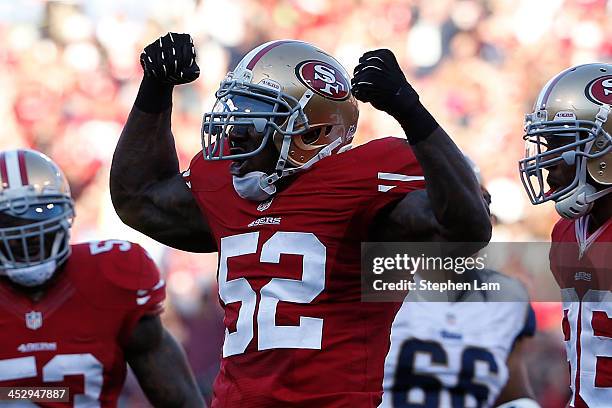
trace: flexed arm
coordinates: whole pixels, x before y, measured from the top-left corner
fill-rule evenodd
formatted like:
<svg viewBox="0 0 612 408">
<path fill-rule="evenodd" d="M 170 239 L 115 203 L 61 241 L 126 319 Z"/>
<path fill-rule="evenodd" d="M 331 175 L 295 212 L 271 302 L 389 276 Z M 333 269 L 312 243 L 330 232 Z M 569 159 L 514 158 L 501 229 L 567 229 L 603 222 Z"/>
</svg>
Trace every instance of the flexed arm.
<svg viewBox="0 0 612 408">
<path fill-rule="evenodd" d="M 191 82 L 199 76 L 199 69 L 195 61 L 195 51 L 191 37 L 187 34 L 168 33 L 146 47 L 141 55 L 144 76 L 134 105 L 122 132 L 113 157 L 110 178 L 111 198 L 118 215 L 126 224 L 160 242 L 178 249 L 194 252 L 212 252 L 217 250 L 206 220 L 180 174 L 177 154 L 171 129 L 171 115 L 172 93 L 174 85 Z"/>
<path fill-rule="evenodd" d="M 365 53 L 356 67 L 352 83 L 354 96 L 362 102 L 370 102 L 372 106 L 389 114 L 400 123 L 423 171 L 426 182 L 426 191 L 416 191 L 408 194 L 393 208 L 380 215 L 373 238 L 381 240 L 406 241 L 431 241 L 486 242 L 491 238 L 491 224 L 481 191 L 471 168 L 456 145 L 421 103 L 417 93 L 407 81 L 391 50 L 382 49 Z M 471 245 L 467 254 L 476 249 Z"/>
</svg>

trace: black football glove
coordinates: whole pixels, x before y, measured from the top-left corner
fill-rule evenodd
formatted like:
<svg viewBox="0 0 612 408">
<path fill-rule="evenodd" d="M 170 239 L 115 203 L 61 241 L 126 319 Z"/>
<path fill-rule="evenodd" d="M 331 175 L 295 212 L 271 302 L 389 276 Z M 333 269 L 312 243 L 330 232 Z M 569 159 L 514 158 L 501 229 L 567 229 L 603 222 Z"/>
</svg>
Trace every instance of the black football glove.
<svg viewBox="0 0 612 408">
<path fill-rule="evenodd" d="M 392 51 L 385 49 L 379 49 L 364 53 L 354 71 L 354 76 L 352 80 L 352 91 L 355 98 L 363 102 L 369 102 L 374 107 L 395 117 L 401 114 L 404 110 L 409 109 L 419 101 L 419 96 L 406 79 Z"/>
<path fill-rule="evenodd" d="M 351 82 L 353 96 L 363 102 L 369 102 L 374 108 L 386 112 L 397 120 L 405 131 L 408 141 L 413 145 L 425 139 L 439 126 L 435 120 L 427 110 L 420 102 L 418 94 L 407 81 L 392 51 L 385 49 L 379 49 L 364 53 L 354 71 L 354 75 Z"/>
<path fill-rule="evenodd" d="M 152 78 L 162 83 L 173 85 L 183 84 L 191 82 L 198 78 L 200 70 L 196 62 L 196 53 L 192 38 L 189 34 L 169 33 L 164 36 L 159 38 L 152 43 L 146 46 L 140 56 L 140 62 L 144 72 L 145 78 Z"/>
</svg>

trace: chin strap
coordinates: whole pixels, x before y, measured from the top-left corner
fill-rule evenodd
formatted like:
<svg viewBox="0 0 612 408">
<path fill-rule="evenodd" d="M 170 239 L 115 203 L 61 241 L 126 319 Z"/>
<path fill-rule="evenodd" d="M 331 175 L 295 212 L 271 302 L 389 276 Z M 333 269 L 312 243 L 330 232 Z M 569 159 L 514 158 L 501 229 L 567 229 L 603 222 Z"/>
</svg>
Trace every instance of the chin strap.
<svg viewBox="0 0 612 408">
<path fill-rule="evenodd" d="M 587 183 L 581 183 L 573 192 L 565 197 L 558 200 L 555 204 L 556 211 L 564 218 L 573 219 L 579 218 L 587 214 L 592 208 L 594 201 L 612 192 L 612 187 L 609 187 L 602 190 L 598 191 L 591 185 Z"/>
<path fill-rule="evenodd" d="M 286 168 L 289 149 L 293 136 L 285 133 L 280 150 L 279 155 L 274 174 L 268 175 L 262 182 L 262 188 L 272 186 L 281 178 L 309 168 L 315 163 L 325 157 L 329 156 L 333 150 L 339 146 L 342 142 L 341 138 L 336 139 L 331 143 L 320 150 L 318 154 L 299 167 L 290 168 Z M 303 110 L 314 94 L 312 90 L 307 90 L 302 96 L 298 102 Z M 297 111 L 288 119 L 287 129 L 287 133 L 291 133 L 299 112 Z"/>
<path fill-rule="evenodd" d="M 606 195 L 611 192 L 612 192 L 612 186 L 599 191 L 594 194 L 587 196 L 587 200 L 590 202 L 593 202 L 598 199 Z"/>
<path fill-rule="evenodd" d="M 57 264 L 56 260 L 51 260 L 39 264 L 21 268 L 8 268 L 3 272 L 11 281 L 19 285 L 27 287 L 33 287 L 41 285 L 51 278 L 57 269 Z"/>
<path fill-rule="evenodd" d="M 555 208 L 559 215 L 568 219 L 576 219 L 588 213 L 592 209 L 593 203 L 587 199 L 596 193 L 596 189 L 588 183 L 581 183 L 569 194 L 555 202 Z"/>
<path fill-rule="evenodd" d="M 19 285 L 29 287 L 33 287 L 41 285 L 51 278 L 55 272 L 58 266 L 58 261 L 54 258 L 47 261 L 28 266 L 12 266 L 4 267 L 2 273 L 8 277 L 11 281 Z M 56 255 L 59 251 L 66 234 L 64 231 L 59 231 L 56 235 L 53 243 L 51 252 L 52 256 Z M 2 262 L 6 265 L 10 262 L 2 255 Z"/>
<path fill-rule="evenodd" d="M 265 185 L 270 186 L 272 185 L 281 178 L 309 168 L 317 162 L 326 157 L 330 155 L 342 142 L 341 138 L 338 138 L 328 145 L 323 148 L 314 156 L 300 167 L 285 169 L 280 170 L 280 176 L 278 172 L 274 174 L 268 176 L 262 181 Z"/>
<path fill-rule="evenodd" d="M 580 166 L 579 170 L 579 178 L 577 187 L 570 193 L 565 196 L 558 199 L 555 204 L 555 209 L 562 217 L 570 219 L 577 219 L 587 214 L 592 208 L 594 201 L 604 196 L 612 191 L 612 186 L 599 191 L 593 186 L 586 181 L 587 170 L 586 169 L 588 159 L 581 156 L 576 166 Z M 595 120 L 596 127 L 595 132 L 599 134 L 611 111 L 610 105 L 605 104 L 600 107 Z M 588 153 L 597 139 L 597 137 L 585 145 L 584 153 Z M 569 165 L 574 164 L 567 161 Z"/>
<path fill-rule="evenodd" d="M 604 104 L 600 106 L 600 107 L 597 114 L 596 113 L 595 123 L 597 126 L 597 130 L 599 130 L 607 120 L 609 115 L 611 111 L 611 107 L 607 104 Z"/>
<path fill-rule="evenodd" d="M 261 202 L 269 198 L 276 193 L 276 185 L 266 183 L 267 176 L 265 173 L 258 171 L 254 171 L 248 173 L 241 177 L 233 176 L 233 185 L 236 192 L 241 198 L 253 201 Z"/>
</svg>

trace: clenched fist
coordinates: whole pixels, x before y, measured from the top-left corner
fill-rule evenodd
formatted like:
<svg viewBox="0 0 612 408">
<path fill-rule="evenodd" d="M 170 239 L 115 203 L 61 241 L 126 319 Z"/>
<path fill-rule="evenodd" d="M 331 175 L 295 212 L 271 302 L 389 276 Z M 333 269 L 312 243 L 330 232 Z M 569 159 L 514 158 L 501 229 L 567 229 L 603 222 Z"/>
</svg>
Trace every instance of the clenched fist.
<svg viewBox="0 0 612 408">
<path fill-rule="evenodd" d="M 192 38 L 189 34 L 168 33 L 146 46 L 140 56 L 140 61 L 145 76 L 166 84 L 173 85 L 183 84 L 191 82 L 198 78 L 200 70 L 196 62 L 196 53 Z"/>
<path fill-rule="evenodd" d="M 363 102 L 369 102 L 374 107 L 395 117 L 401 114 L 404 110 L 409 109 L 418 102 L 419 96 L 406 79 L 392 51 L 385 49 L 379 49 L 364 53 L 354 71 L 354 76 L 352 80 L 352 91 L 355 98 Z"/>
<path fill-rule="evenodd" d="M 368 102 L 377 109 L 386 112 L 397 120 L 405 131 L 408 141 L 413 145 L 429 137 L 439 126 L 435 119 L 419 101 L 419 96 L 406 79 L 392 51 L 384 48 L 364 53 L 354 71 L 354 76 L 351 82 L 353 96 L 363 102 Z"/>
</svg>

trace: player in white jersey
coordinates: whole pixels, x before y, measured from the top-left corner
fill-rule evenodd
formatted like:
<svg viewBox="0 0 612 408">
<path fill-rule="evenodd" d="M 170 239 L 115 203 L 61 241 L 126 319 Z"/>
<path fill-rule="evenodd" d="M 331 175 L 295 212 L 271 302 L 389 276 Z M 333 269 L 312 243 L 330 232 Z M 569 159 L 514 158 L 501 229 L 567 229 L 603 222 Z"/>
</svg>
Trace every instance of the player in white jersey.
<svg viewBox="0 0 612 408">
<path fill-rule="evenodd" d="M 535 314 L 531 307 L 526 289 L 518 280 L 491 270 L 467 271 L 464 275 L 468 282 L 476 278 L 483 283 L 499 282 L 503 290 L 503 301 L 499 301 L 499 294 L 492 291 L 472 291 L 461 294 L 456 302 L 428 301 L 423 292 L 411 291 L 396 316 L 391 329 L 391 346 L 385 361 L 383 401 L 380 408 L 460 408 L 483 407 L 532 408 L 540 407 L 532 398 L 521 351 L 526 338 L 535 335 Z M 490 194 L 483 188 L 484 199 L 490 204 Z M 480 183 L 480 172 L 475 164 L 471 163 Z"/>
<path fill-rule="evenodd" d="M 492 407 L 512 400 L 516 408 L 538 406 L 533 402 L 522 362 L 521 348 L 525 338 L 533 335 L 535 331 L 535 315 L 527 299 L 526 291 L 518 281 L 493 271 L 482 271 L 480 278 L 487 282 L 501 282 L 505 292 L 512 285 L 517 293 L 516 302 L 499 302 L 486 297 L 486 292 L 470 292 L 471 296 L 482 296 L 482 301 L 435 302 L 420 300 L 418 292 L 411 292 L 397 314 L 391 329 L 391 347 L 385 361 L 384 391 L 382 407 L 389 408 L 425 407 L 430 408 L 453 407 Z"/>
</svg>

